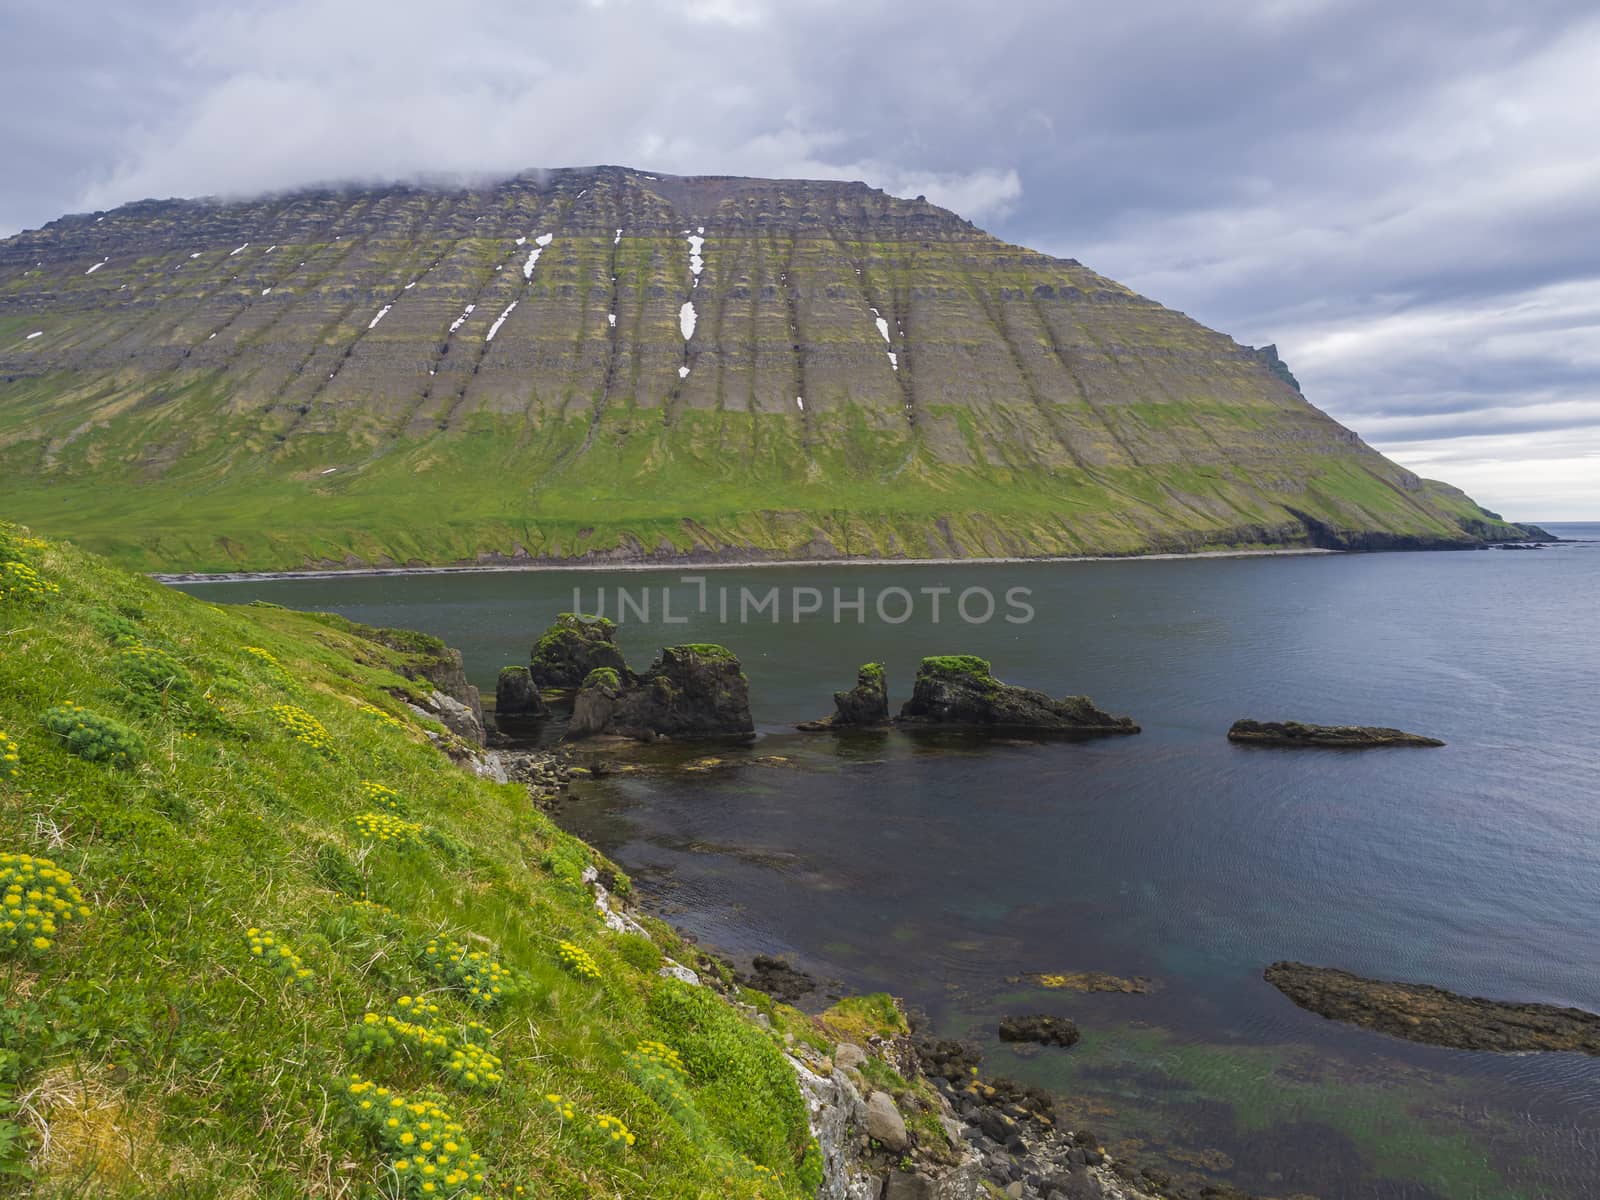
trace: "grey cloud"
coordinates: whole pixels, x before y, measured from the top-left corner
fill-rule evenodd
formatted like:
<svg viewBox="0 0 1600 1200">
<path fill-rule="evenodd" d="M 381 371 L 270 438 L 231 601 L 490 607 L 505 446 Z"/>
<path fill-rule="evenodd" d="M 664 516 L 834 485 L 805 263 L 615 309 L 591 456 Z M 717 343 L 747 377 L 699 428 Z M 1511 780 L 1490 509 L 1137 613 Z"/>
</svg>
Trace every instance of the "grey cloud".
<svg viewBox="0 0 1600 1200">
<path fill-rule="evenodd" d="M 324 181 L 513 172 L 532 166 L 616 162 L 671 171 L 861 178 L 900 194 L 927 194 L 1015 241 L 1076 259 L 1248 342 L 1276 341 L 1313 400 L 1419 470 L 1449 465 L 1456 483 L 1482 482 L 1485 502 L 1532 518 L 1600 512 L 1600 492 L 1582 482 L 1583 453 L 1553 475 L 1536 441 L 1544 430 L 1575 446 L 1600 394 L 1600 364 L 1580 346 L 1596 344 L 1600 117 L 1590 78 L 1600 55 L 1600 22 L 1587 2 L 1468 0 L 1397 5 L 1376 0 L 1226 0 L 1184 7 L 1141 0 L 1109 7 L 1027 0 L 978 7 L 959 0 L 576 0 L 503 10 L 396 0 L 177 1 L 129 9 L 89 0 L 79 5 L 0 12 L 8 71 L 0 74 L 0 155 L 26 165 L 0 192 L 0 231 L 148 195 L 250 192 Z"/>
</svg>

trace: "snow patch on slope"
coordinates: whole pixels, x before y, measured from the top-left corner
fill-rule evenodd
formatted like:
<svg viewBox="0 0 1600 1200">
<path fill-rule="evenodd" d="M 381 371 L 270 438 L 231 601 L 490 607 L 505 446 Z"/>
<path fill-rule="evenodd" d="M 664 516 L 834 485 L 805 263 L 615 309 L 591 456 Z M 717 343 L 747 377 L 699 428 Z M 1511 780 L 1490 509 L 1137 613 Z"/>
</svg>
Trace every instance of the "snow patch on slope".
<svg viewBox="0 0 1600 1200">
<path fill-rule="evenodd" d="M 680 329 L 685 342 L 693 337 L 697 321 L 697 314 L 693 303 L 687 301 L 681 306 L 679 315 Z"/>
<path fill-rule="evenodd" d="M 494 322 L 491 327 L 486 336 L 486 341 L 492 341 L 503 324 L 517 306 L 518 301 L 512 301 L 509 305 Z"/>
<path fill-rule="evenodd" d="M 369 330 L 373 329 L 389 312 L 392 308 L 392 304 L 382 307 L 369 323 Z"/>
<path fill-rule="evenodd" d="M 469 304 L 465 306 L 464 312 L 452 324 L 448 331 L 453 334 L 461 327 L 471 315 L 475 309 L 475 304 Z"/>
</svg>

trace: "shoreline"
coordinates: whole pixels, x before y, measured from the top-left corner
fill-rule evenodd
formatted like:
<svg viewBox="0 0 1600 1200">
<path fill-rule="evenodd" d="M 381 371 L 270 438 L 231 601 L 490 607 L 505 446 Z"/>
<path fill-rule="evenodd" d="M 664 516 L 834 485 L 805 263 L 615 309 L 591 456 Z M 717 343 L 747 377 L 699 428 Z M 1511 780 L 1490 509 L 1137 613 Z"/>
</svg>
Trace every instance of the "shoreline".
<svg viewBox="0 0 1600 1200">
<path fill-rule="evenodd" d="M 447 566 L 331 568 L 273 571 L 146 573 L 148 578 L 164 584 L 252 582 L 341 578 L 578 571 L 609 572 L 694 571 L 806 567 L 973 566 L 1203 560 L 1240 558 L 1339 555 L 1353 551 L 1307 547 L 1272 548 L 1138 554 L 1029 557 L 896 558 L 871 557 L 660 562 L 611 562 L 548 560 Z"/>
</svg>

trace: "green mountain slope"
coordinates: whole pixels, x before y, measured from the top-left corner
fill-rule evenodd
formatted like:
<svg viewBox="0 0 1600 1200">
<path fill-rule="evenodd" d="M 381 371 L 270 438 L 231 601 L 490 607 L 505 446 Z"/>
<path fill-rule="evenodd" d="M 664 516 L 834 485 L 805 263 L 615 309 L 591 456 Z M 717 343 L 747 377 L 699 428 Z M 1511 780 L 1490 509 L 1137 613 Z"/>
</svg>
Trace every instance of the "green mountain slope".
<svg viewBox="0 0 1600 1200">
<path fill-rule="evenodd" d="M 536 173 L 479 190 L 388 189 L 301 193 L 248 202 L 152 201 L 59 221 L 0 243 L 0 462 L 9 513 L 147 568 L 224 569 L 586 556 L 747 558 L 1125 553 L 1239 545 L 1438 546 L 1520 534 L 1454 490 L 1403 471 L 1304 400 L 1275 351 L 1249 349 L 1080 266 L 1003 243 L 946 211 L 851 183 L 659 177 L 618 167 Z"/>
<path fill-rule="evenodd" d="M 399 700 L 419 687 L 403 675 L 414 660 L 342 620 L 265 607 L 221 610 L 65 547 L 0 528 L 0 841 L 0 1193 L 8 1197 L 587 1197 L 812 1196 L 821 1169 L 780 1033 L 759 1028 L 714 991 L 657 975 L 663 950 L 688 963 L 694 952 L 653 921 L 649 936 L 606 928 L 581 874 L 599 859 L 533 809 L 523 787 L 488 783 L 452 764 Z M 746 992 L 782 1028 L 815 1038 L 799 1015 Z"/>
</svg>

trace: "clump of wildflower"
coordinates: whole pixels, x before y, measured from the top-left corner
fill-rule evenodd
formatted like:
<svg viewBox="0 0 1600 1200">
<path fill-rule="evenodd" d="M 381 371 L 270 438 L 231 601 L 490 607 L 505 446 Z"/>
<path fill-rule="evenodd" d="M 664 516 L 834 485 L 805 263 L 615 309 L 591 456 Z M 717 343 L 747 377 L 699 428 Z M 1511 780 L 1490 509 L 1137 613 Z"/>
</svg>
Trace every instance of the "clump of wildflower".
<svg viewBox="0 0 1600 1200">
<path fill-rule="evenodd" d="M 687 1070 L 678 1051 L 661 1042 L 646 1040 L 638 1043 L 635 1050 L 628 1055 L 628 1062 L 635 1070 L 641 1072 L 664 1072 L 682 1078 L 687 1076 Z"/>
<path fill-rule="evenodd" d="M 285 672 L 282 663 L 274 654 L 264 648 L 255 646 L 244 646 L 244 651 L 279 672 Z"/>
<path fill-rule="evenodd" d="M 273 705 L 271 711 L 277 721 L 295 740 L 324 755 L 331 755 L 333 751 L 333 742 L 328 732 L 318 719 L 302 708 L 288 704 Z"/>
<path fill-rule="evenodd" d="M 412 1099 L 356 1074 L 335 1081 L 333 1090 L 340 1095 L 348 1111 L 383 1153 L 386 1173 L 400 1196 L 433 1200 L 484 1200 L 491 1190 L 487 1164 L 472 1148 L 463 1125 L 433 1098 L 424 1094 Z"/>
<path fill-rule="evenodd" d="M 572 1123 L 580 1136 L 593 1136 L 616 1148 L 626 1148 L 635 1144 L 636 1137 L 620 1119 L 610 1114 L 586 1114 L 568 1098 L 553 1092 L 543 1096 L 544 1105 L 548 1108 L 564 1123 Z"/>
<path fill-rule="evenodd" d="M 439 1012 L 439 1006 L 409 996 L 403 996 L 395 1003 L 400 1015 L 368 1012 L 351 1032 L 350 1042 L 359 1052 L 370 1053 L 400 1047 L 413 1055 L 430 1059 L 457 1085 L 472 1090 L 492 1090 L 504 1081 L 503 1062 L 490 1048 L 490 1032 L 486 1026 L 474 1021 L 452 1024 L 435 1020 Z"/>
<path fill-rule="evenodd" d="M 484 951 L 472 950 L 450 939 L 432 939 L 426 946 L 421 957 L 423 966 L 430 976 L 439 982 L 461 988 L 467 1002 L 481 1008 L 492 1007 L 503 999 L 512 985 L 512 973 Z"/>
<path fill-rule="evenodd" d="M 272 933 L 251 926 L 247 931 L 250 955 L 255 959 L 289 981 L 306 986 L 310 986 L 313 974 L 291 947 Z"/>
<path fill-rule="evenodd" d="M 118 722 L 95 713 L 73 702 L 65 702 L 41 714 L 41 723 L 47 730 L 61 738 L 69 751 L 89 761 L 102 762 L 121 768 L 131 767 L 143 756 L 144 748 L 141 739 L 130 729 Z"/>
<path fill-rule="evenodd" d="M 635 1143 L 636 1137 L 621 1120 L 609 1114 L 595 1114 L 594 1121 L 595 1127 L 600 1136 L 618 1148 L 632 1147 Z"/>
<path fill-rule="evenodd" d="M 8 781 L 14 779 L 20 775 L 20 753 L 17 745 L 4 731 L 0 729 L 0 782 Z"/>
<path fill-rule="evenodd" d="M 395 916 L 394 910 L 388 906 L 371 900 L 364 896 L 350 901 L 351 905 L 356 908 L 374 912 L 381 915 L 391 917 Z"/>
<path fill-rule="evenodd" d="M 368 840 L 405 846 L 420 844 L 423 827 L 419 824 L 401 819 L 389 813 L 368 811 L 357 815 L 352 820 L 359 834 Z"/>
<path fill-rule="evenodd" d="M 544 1104 L 552 1110 L 558 1118 L 564 1121 L 572 1121 L 577 1119 L 577 1111 L 572 1102 L 558 1093 L 547 1093 L 543 1098 Z"/>
<path fill-rule="evenodd" d="M 383 784 L 371 781 L 362 781 L 359 785 L 358 790 L 360 797 L 374 808 L 397 814 L 406 812 L 407 808 L 399 793 Z"/>
<path fill-rule="evenodd" d="M 48 859 L 24 854 L 0 853 L 0 951 L 24 950 L 41 951 L 49 949 L 62 924 L 75 918 L 87 918 L 90 910 L 70 874 Z"/>
<path fill-rule="evenodd" d="M 59 594 L 59 586 L 42 578 L 34 568 L 25 562 L 11 560 L 0 563 L 0 602 L 8 601 L 25 603 L 44 600 L 48 597 Z"/>
<path fill-rule="evenodd" d="M 602 978 L 602 973 L 592 957 L 585 949 L 569 941 L 563 940 L 558 943 L 556 957 L 562 967 L 578 978 L 586 980 L 598 980 Z"/>
<path fill-rule="evenodd" d="M 376 718 L 386 725 L 402 729 L 406 728 L 406 723 L 387 710 L 371 704 L 364 703 L 359 706 L 361 711 Z"/>
</svg>

